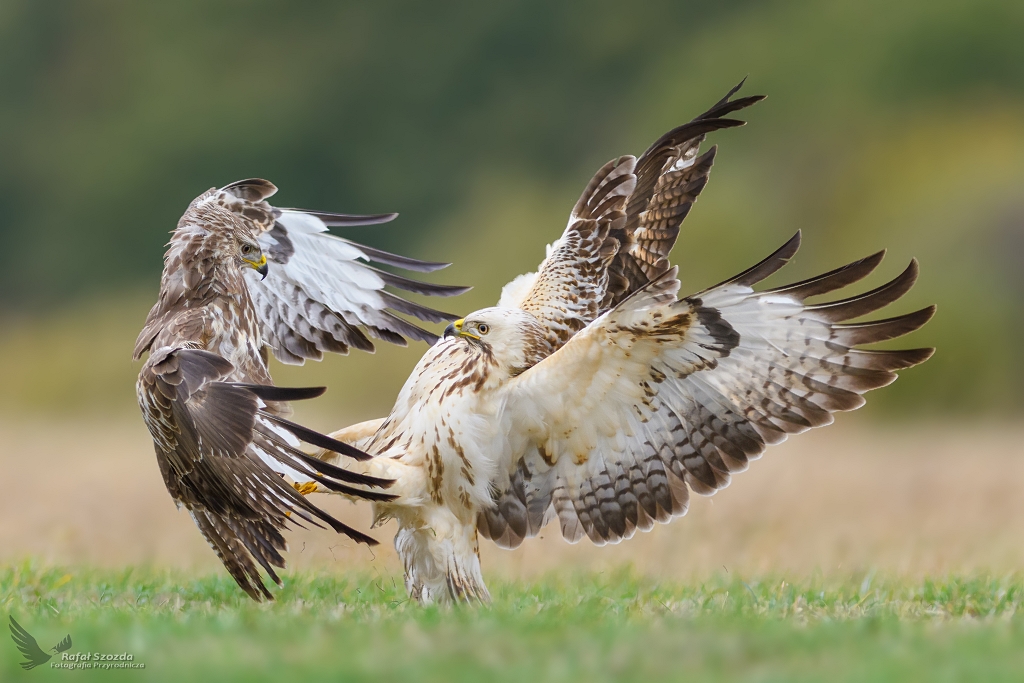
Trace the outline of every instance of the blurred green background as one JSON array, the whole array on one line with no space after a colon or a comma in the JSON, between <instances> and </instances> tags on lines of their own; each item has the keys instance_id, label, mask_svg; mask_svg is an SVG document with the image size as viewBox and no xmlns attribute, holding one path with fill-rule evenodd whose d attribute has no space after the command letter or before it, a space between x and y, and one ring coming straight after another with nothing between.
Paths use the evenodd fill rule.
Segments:
<instances>
[{"instance_id":1,"label":"blurred green background","mask_svg":"<svg viewBox=\"0 0 1024 683\"><path fill-rule=\"evenodd\" d=\"M890 255L868 287L898 273L913 255L923 263L920 284L893 312L939 303L939 315L911 341L940 348L934 359L876 397L868 410L875 418L964 414L1019 415L1024 397L1024 362L1017 352L1024 298L1024 3L978 0L785 2L389 2L75 2L8 0L0 4L0 343L0 406L9 414L135 412L132 344L157 290L166 235L194 195L242 177L261 176L279 185L279 204L349 212L400 211L397 222L345 234L373 245L456 264L430 278L477 288L440 306L463 313L496 301L501 284L537 265L591 174L609 157L640 152L661 133L701 112L747 74L745 93L767 93L768 100L745 112L749 126L713 135L721 150L710 183L686 223L673 259L681 265L684 292L697 290L740 271L802 228L805 248L781 277L806 277L887 246ZM275 371L281 383L327 383L332 389L317 408L338 422L382 415L424 345Z\"/></svg>"}]
</instances>

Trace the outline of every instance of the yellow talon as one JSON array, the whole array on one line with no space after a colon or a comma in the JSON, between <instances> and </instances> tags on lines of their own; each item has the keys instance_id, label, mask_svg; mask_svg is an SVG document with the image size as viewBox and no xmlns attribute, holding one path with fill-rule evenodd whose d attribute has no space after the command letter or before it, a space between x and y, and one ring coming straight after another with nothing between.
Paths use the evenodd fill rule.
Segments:
<instances>
[{"instance_id":1,"label":"yellow talon","mask_svg":"<svg viewBox=\"0 0 1024 683\"><path fill-rule=\"evenodd\" d=\"M307 495L313 493L317 491L317 486L316 482L302 482L304 483L294 482L293 487L302 495Z\"/></svg>"}]
</instances>

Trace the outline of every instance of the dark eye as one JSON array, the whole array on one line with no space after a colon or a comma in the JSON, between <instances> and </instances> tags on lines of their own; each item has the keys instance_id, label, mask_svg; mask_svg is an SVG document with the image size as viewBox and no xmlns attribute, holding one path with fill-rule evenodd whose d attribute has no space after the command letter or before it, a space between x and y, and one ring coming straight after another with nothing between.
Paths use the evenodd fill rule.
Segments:
<instances>
[{"instance_id":1,"label":"dark eye","mask_svg":"<svg viewBox=\"0 0 1024 683\"><path fill-rule=\"evenodd\" d=\"M489 325L482 323L478 325L478 329L479 333L483 335L488 333L489 331Z\"/></svg>"},{"instance_id":2,"label":"dark eye","mask_svg":"<svg viewBox=\"0 0 1024 683\"><path fill-rule=\"evenodd\" d=\"M250 244L243 244L241 248L241 253L247 256L253 254L256 248Z\"/></svg>"}]
</instances>

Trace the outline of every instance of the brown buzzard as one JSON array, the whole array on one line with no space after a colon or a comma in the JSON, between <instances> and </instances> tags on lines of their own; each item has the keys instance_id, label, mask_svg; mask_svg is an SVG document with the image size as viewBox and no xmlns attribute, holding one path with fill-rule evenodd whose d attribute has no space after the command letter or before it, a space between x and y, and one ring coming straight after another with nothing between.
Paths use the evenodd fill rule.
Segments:
<instances>
[{"instance_id":1,"label":"brown buzzard","mask_svg":"<svg viewBox=\"0 0 1024 683\"><path fill-rule=\"evenodd\" d=\"M193 201L174 230L165 258L160 294L136 343L135 358L150 352L137 383L138 400L152 436L163 480L178 506L184 506L239 586L255 600L273 597L261 580L257 563L280 585L273 567L284 567L282 531L288 521L326 524L360 542L373 545L376 541L334 519L298 493L314 481L330 490L382 503L393 498L380 490L392 482L314 460L299 449L301 440L356 460L370 457L359 450L286 420L287 401L312 398L324 392L322 388L287 389L273 386L267 364L267 350L286 362L300 363L328 351L346 353L350 347L373 350L369 336L404 345L406 336L431 342L437 337L395 315L392 310L437 322L454 316L405 300L385 290L385 285L435 295L458 294L466 288L431 285L379 270L361 261L374 261L422 271L434 270L447 264L417 261L353 243L327 234L327 226L384 223L395 215L353 216L274 208L265 201L277 189L265 180L246 180L206 192Z\"/></svg>"}]
</instances>

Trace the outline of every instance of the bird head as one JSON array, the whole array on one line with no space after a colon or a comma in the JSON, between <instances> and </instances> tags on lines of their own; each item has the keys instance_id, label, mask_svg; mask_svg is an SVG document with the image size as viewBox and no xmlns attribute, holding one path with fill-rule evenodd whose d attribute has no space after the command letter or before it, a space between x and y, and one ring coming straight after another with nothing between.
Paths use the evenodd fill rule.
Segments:
<instances>
[{"instance_id":1,"label":"bird head","mask_svg":"<svg viewBox=\"0 0 1024 683\"><path fill-rule=\"evenodd\" d=\"M550 347L545 338L544 329L535 316L518 308L494 307L479 310L449 324L444 333L444 339L455 339L489 354L498 366L507 370L511 377L519 374L549 355Z\"/></svg>"},{"instance_id":2,"label":"bird head","mask_svg":"<svg viewBox=\"0 0 1024 683\"><path fill-rule=\"evenodd\" d=\"M269 271L267 258L258 242L251 235L243 234L239 234L236 240L236 256L238 260L238 265L242 268L248 267L254 269L265 279Z\"/></svg>"},{"instance_id":3,"label":"bird head","mask_svg":"<svg viewBox=\"0 0 1024 683\"><path fill-rule=\"evenodd\" d=\"M223 224L233 236L235 255L240 269L253 268L265 279L268 273L267 258L254 235L261 234L272 228L279 213L264 200L277 192L277 186L263 179L253 178L232 183L216 191L210 191L209 204L228 210L232 215L231 219L224 220Z\"/></svg>"},{"instance_id":4,"label":"bird head","mask_svg":"<svg viewBox=\"0 0 1024 683\"><path fill-rule=\"evenodd\" d=\"M223 206L219 199L225 194L217 190L210 190L193 200L172 235L165 257L164 278L170 278L172 291L174 280L180 279L185 292L196 292L203 295L209 282L240 274L250 267L266 277L268 270L268 262L254 231L242 216Z\"/></svg>"}]
</instances>

